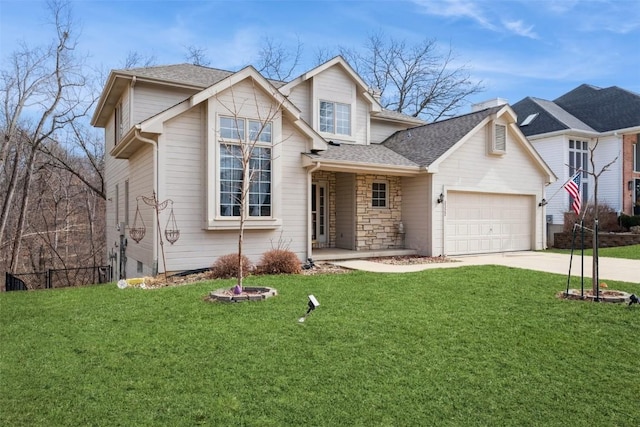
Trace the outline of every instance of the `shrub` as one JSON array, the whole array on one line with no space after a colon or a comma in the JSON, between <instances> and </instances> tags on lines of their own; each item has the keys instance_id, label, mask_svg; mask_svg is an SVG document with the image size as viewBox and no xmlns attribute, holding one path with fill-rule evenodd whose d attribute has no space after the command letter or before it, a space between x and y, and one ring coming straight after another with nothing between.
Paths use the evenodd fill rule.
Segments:
<instances>
[{"instance_id":1,"label":"shrub","mask_svg":"<svg viewBox=\"0 0 640 427\"><path fill-rule=\"evenodd\" d=\"M640 217L639 215L631 216L623 214L621 214L620 218L620 222L622 226L626 229L629 229L634 226L640 226Z\"/></svg>"},{"instance_id":2,"label":"shrub","mask_svg":"<svg viewBox=\"0 0 640 427\"><path fill-rule=\"evenodd\" d=\"M211 278L218 279L237 278L239 273L238 268L238 253L233 254L229 254L221 256L215 261L211 269ZM243 255L242 257L243 261L243 277L248 276L253 268L253 265L247 257Z\"/></svg>"},{"instance_id":3,"label":"shrub","mask_svg":"<svg viewBox=\"0 0 640 427\"><path fill-rule=\"evenodd\" d=\"M257 272L264 274L297 274L301 272L301 262L293 252L283 249L271 249L263 254L257 268Z\"/></svg>"},{"instance_id":4,"label":"shrub","mask_svg":"<svg viewBox=\"0 0 640 427\"><path fill-rule=\"evenodd\" d=\"M607 205L598 205L598 226L600 232L614 232L621 231L621 229L617 213L614 209ZM572 211L564 213L564 231L572 231L573 228L573 224L579 222L579 217ZM585 207L586 211L584 217L584 226L592 229L595 216L595 207L592 203Z\"/></svg>"}]
</instances>

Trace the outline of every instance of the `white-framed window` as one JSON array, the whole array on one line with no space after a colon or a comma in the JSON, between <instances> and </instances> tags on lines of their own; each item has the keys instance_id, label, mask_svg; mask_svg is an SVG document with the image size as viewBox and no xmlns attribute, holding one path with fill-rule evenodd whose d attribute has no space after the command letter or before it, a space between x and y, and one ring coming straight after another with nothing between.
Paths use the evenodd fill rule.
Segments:
<instances>
[{"instance_id":1,"label":"white-framed window","mask_svg":"<svg viewBox=\"0 0 640 427\"><path fill-rule=\"evenodd\" d=\"M388 183L381 181L377 181L372 183L372 207L379 208L384 208L388 207Z\"/></svg>"},{"instance_id":2,"label":"white-framed window","mask_svg":"<svg viewBox=\"0 0 640 427\"><path fill-rule=\"evenodd\" d=\"M271 217L272 213L272 124L249 119L220 116L220 124L219 189L219 216L224 217L240 217L242 191L244 178L243 167L243 150L250 150L248 168L249 190L245 202L248 217Z\"/></svg>"},{"instance_id":3,"label":"white-framed window","mask_svg":"<svg viewBox=\"0 0 640 427\"><path fill-rule=\"evenodd\" d=\"M589 187L588 188L589 146L588 141L569 139L569 176L572 177L578 170L582 169L581 180L581 199L584 205L589 197L588 191Z\"/></svg>"},{"instance_id":4,"label":"white-framed window","mask_svg":"<svg viewBox=\"0 0 640 427\"><path fill-rule=\"evenodd\" d=\"M319 123L320 131L323 132L344 135L351 135L351 107L349 104L345 104L327 101L320 101L319 116Z\"/></svg>"}]
</instances>

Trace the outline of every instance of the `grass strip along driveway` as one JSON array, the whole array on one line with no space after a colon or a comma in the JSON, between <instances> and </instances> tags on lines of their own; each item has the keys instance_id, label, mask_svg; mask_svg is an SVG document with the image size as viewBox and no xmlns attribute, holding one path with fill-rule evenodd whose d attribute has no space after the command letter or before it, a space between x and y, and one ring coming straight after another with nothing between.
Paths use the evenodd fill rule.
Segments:
<instances>
[{"instance_id":1,"label":"grass strip along driveway","mask_svg":"<svg viewBox=\"0 0 640 427\"><path fill-rule=\"evenodd\" d=\"M609 257L629 259L636 260L640 260L640 245L630 245L628 246L624 246L605 248L599 248L598 253L599 257ZM566 253L571 253L571 249L548 249L549 252ZM574 250L574 254L579 256L582 252L579 241L577 241ZM586 247L584 250L584 256L593 256L593 251L591 247Z\"/></svg>"},{"instance_id":2,"label":"grass strip along driveway","mask_svg":"<svg viewBox=\"0 0 640 427\"><path fill-rule=\"evenodd\" d=\"M542 425L547 426L640 425L640 306L560 300L554 294L565 289L565 276L494 266L480 266L397 274L354 273L330 275L250 277L245 284L275 286L281 295L261 302L230 304L204 302L203 297L213 289L232 286L233 281L218 281L152 290L119 289L113 284L82 288L0 294L3 324L0 331L0 426L143 426L244 425L259 426ZM321 304L303 324L296 320L306 312L307 294L314 294ZM639 294L639 285L611 282L609 287Z\"/></svg>"}]
</instances>

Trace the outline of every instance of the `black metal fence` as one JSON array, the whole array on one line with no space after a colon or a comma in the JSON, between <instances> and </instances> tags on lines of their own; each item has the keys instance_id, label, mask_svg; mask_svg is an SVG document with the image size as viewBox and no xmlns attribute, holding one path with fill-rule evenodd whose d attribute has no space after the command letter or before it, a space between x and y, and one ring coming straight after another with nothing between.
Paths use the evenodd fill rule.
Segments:
<instances>
[{"instance_id":1,"label":"black metal fence","mask_svg":"<svg viewBox=\"0 0 640 427\"><path fill-rule=\"evenodd\" d=\"M51 269L41 272L13 274L6 271L5 278L5 291L31 290L80 286L102 283L106 283L112 281L112 267L108 265L106 266L99 266L64 269Z\"/></svg>"}]
</instances>

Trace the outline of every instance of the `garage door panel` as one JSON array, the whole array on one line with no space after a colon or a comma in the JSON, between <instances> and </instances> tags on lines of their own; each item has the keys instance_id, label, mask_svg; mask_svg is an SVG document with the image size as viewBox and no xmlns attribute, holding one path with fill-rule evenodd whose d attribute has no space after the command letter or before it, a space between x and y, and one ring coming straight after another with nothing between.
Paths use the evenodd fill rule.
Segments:
<instances>
[{"instance_id":1,"label":"garage door panel","mask_svg":"<svg viewBox=\"0 0 640 427\"><path fill-rule=\"evenodd\" d=\"M470 193L450 191L447 198L448 202L445 224L445 250L448 255L530 250L532 246L532 208L533 204L532 197L528 196L482 193Z\"/></svg>"}]
</instances>

